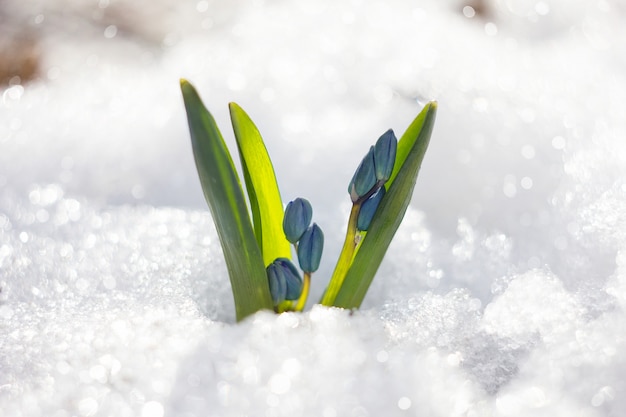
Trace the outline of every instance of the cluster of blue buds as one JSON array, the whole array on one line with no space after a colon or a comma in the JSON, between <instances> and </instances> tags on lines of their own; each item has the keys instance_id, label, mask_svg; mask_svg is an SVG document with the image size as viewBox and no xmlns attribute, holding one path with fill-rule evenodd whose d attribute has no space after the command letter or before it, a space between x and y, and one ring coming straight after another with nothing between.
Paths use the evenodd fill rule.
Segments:
<instances>
[{"instance_id":1,"label":"cluster of blue buds","mask_svg":"<svg viewBox=\"0 0 626 417\"><path fill-rule=\"evenodd\" d=\"M324 236L320 227L314 222L311 226L312 214L312 206L306 199L298 198L293 201L289 202L285 210L283 222L283 230L288 241L296 247L299 265L301 269L305 274L305 278L310 278L310 274L314 272L319 268L324 242ZM291 261L285 258L279 258L267 267L267 272L271 294L275 306L286 300L296 300L301 297L303 286L303 280L298 271Z\"/></svg>"},{"instance_id":2,"label":"cluster of blue buds","mask_svg":"<svg viewBox=\"0 0 626 417\"><path fill-rule=\"evenodd\" d=\"M348 190L353 204L361 204L357 224L357 228L362 231L367 230L382 199L386 191L384 185L388 181L392 174L395 162L397 149L397 139L392 129L390 129L381 136L363 159L357 169L349 185Z\"/></svg>"},{"instance_id":3,"label":"cluster of blue buds","mask_svg":"<svg viewBox=\"0 0 626 417\"><path fill-rule=\"evenodd\" d=\"M316 223L311 224L313 211L310 203L306 199L297 198L286 205L283 222L283 230L288 241L295 246L300 268L304 273L304 280L290 259L280 257L267 267L267 273L270 290L274 305L279 311L283 308L279 305L286 301L299 300L298 306L303 305L307 295L311 274L319 269L324 242L323 232ZM359 165L350 183L348 190L354 206L358 208L358 215L355 219L357 230L367 231L376 212L386 192L385 185L390 178L394 167L397 150L397 140L393 130L388 129L370 149Z\"/></svg>"},{"instance_id":4,"label":"cluster of blue buds","mask_svg":"<svg viewBox=\"0 0 626 417\"><path fill-rule=\"evenodd\" d=\"M277 258L273 263L268 266L266 270L269 282L270 291L274 305L277 305L286 300L296 300L300 297L303 285L303 281L297 269L289 259L285 258Z\"/></svg>"}]
</instances>

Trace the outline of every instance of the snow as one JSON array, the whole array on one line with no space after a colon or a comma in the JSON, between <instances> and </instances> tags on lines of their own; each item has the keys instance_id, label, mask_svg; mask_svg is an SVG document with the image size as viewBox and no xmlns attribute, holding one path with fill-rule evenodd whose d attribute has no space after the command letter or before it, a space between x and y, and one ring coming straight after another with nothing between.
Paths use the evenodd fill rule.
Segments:
<instances>
[{"instance_id":1,"label":"snow","mask_svg":"<svg viewBox=\"0 0 626 417\"><path fill-rule=\"evenodd\" d=\"M38 43L39 77L29 82L14 79L0 88L0 415L9 417L130 416L152 417L251 416L620 416L626 413L626 33L626 2L543 0L333 2L329 0L265 1L50 1L45 3L10 0L0 6L3 37L28 35ZM351 312L311 305L306 313L275 315L263 311L237 325L221 249L195 171L178 81L181 76L195 84L232 147L226 102L237 101L257 123L273 159L285 202L299 196L308 198L327 239L321 270L313 276L312 300L319 298L339 252L349 209L347 183L367 148L390 126L400 135L428 99L439 102L437 122L410 208L360 311Z\"/></svg>"}]
</instances>

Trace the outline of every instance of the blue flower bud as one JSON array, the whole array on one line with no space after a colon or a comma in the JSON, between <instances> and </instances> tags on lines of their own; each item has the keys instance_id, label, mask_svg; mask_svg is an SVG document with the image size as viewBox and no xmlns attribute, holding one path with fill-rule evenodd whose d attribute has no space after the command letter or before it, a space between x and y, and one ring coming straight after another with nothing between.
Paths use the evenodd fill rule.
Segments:
<instances>
[{"instance_id":1,"label":"blue flower bud","mask_svg":"<svg viewBox=\"0 0 626 417\"><path fill-rule=\"evenodd\" d=\"M363 231L367 231L381 201L385 194L385 186L379 188L375 193L362 203L357 220L357 229Z\"/></svg>"},{"instance_id":2,"label":"blue flower bud","mask_svg":"<svg viewBox=\"0 0 626 417\"><path fill-rule=\"evenodd\" d=\"M289 259L285 258L278 258L266 268L269 283L270 291L274 305L277 305L286 300L295 300L299 298L302 291L303 282L297 269Z\"/></svg>"},{"instance_id":3,"label":"blue flower bud","mask_svg":"<svg viewBox=\"0 0 626 417\"><path fill-rule=\"evenodd\" d=\"M320 227L315 222L313 225L306 230L299 242L297 250L298 257L300 268L305 272L311 273L316 271L319 267L324 244L324 236Z\"/></svg>"},{"instance_id":4,"label":"blue flower bud","mask_svg":"<svg viewBox=\"0 0 626 417\"><path fill-rule=\"evenodd\" d=\"M282 269L279 265L272 263L266 268L266 272L268 279L270 291L273 303L275 306L279 304L285 300L286 290L286 282L285 277L283 272L282 274Z\"/></svg>"},{"instance_id":5,"label":"blue flower bud","mask_svg":"<svg viewBox=\"0 0 626 417\"><path fill-rule=\"evenodd\" d=\"M309 226L312 218L312 207L308 200L302 198L298 198L293 201L289 202L285 210L283 222L283 229L286 237L289 242L294 243L298 241Z\"/></svg>"},{"instance_id":6,"label":"blue flower bud","mask_svg":"<svg viewBox=\"0 0 626 417\"><path fill-rule=\"evenodd\" d=\"M374 147L372 146L367 154L363 159L357 169L350 183L348 190L352 201L355 202L369 192L376 185L377 181L374 160Z\"/></svg>"},{"instance_id":7,"label":"blue flower bud","mask_svg":"<svg viewBox=\"0 0 626 417\"><path fill-rule=\"evenodd\" d=\"M397 140L392 129L390 129L382 135L375 144L374 153L374 161L376 177L379 182L385 183L390 177L395 163L397 147Z\"/></svg>"}]
</instances>

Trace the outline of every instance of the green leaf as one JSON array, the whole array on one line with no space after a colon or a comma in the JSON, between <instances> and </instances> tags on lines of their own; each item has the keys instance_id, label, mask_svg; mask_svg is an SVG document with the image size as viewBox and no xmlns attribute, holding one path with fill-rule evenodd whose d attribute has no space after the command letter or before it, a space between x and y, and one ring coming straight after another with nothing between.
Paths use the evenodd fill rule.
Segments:
<instances>
[{"instance_id":1,"label":"green leaf","mask_svg":"<svg viewBox=\"0 0 626 417\"><path fill-rule=\"evenodd\" d=\"M238 321L262 309L272 309L272 302L261 251L255 239L241 186L232 159L214 119L205 107L195 89L188 81L181 79L180 83L188 120L194 157L204 194L214 220L227 265L236 308L236 316Z\"/></svg>"},{"instance_id":2,"label":"green leaf","mask_svg":"<svg viewBox=\"0 0 626 417\"><path fill-rule=\"evenodd\" d=\"M411 199L419 170L430 139L435 119L437 107L436 102L429 102L410 125L398 144L397 159L390 180L386 185L388 189L353 260L352 264L332 305L344 308L358 308L361 304L381 262L403 218Z\"/></svg>"},{"instance_id":3,"label":"green leaf","mask_svg":"<svg viewBox=\"0 0 626 417\"><path fill-rule=\"evenodd\" d=\"M232 123L237 143L253 218L254 230L258 244L262 251L265 266L270 264L277 258L291 258L290 245L285 236L282 225L284 215L282 202L272 163L259 131L245 111L235 103L230 103L229 106Z\"/></svg>"}]
</instances>

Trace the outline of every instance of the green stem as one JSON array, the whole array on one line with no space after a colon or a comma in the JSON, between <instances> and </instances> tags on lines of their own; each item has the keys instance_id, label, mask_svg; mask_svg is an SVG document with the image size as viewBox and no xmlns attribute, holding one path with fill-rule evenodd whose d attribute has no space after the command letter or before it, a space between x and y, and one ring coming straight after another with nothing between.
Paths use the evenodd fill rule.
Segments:
<instances>
[{"instance_id":1,"label":"green stem","mask_svg":"<svg viewBox=\"0 0 626 417\"><path fill-rule=\"evenodd\" d=\"M326 306L332 306L352 262L355 249L356 248L357 224L358 216L362 202L358 201L353 204L351 211L347 229L346 236L342 250L328 287L320 303Z\"/></svg>"},{"instance_id":2,"label":"green stem","mask_svg":"<svg viewBox=\"0 0 626 417\"><path fill-rule=\"evenodd\" d=\"M288 300L285 300L278 305L274 307L274 311L279 314L289 311L293 311L293 302Z\"/></svg>"},{"instance_id":3,"label":"green stem","mask_svg":"<svg viewBox=\"0 0 626 417\"><path fill-rule=\"evenodd\" d=\"M308 297L310 287L311 277L311 273L305 271L303 278L303 286L301 295L293 311L301 312L304 308Z\"/></svg>"}]
</instances>

